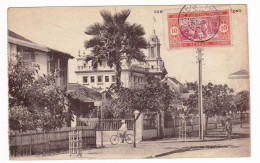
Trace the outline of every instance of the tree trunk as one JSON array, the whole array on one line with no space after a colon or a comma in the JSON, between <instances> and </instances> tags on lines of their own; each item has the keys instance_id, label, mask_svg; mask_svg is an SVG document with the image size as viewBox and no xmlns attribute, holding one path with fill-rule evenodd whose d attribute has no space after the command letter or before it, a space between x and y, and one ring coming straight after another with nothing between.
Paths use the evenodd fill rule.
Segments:
<instances>
[{"instance_id":1,"label":"tree trunk","mask_svg":"<svg viewBox=\"0 0 260 163\"><path fill-rule=\"evenodd\" d=\"M134 133L134 138L133 147L136 148L136 119L134 119L134 127L133 125Z\"/></svg>"},{"instance_id":2,"label":"tree trunk","mask_svg":"<svg viewBox=\"0 0 260 163\"><path fill-rule=\"evenodd\" d=\"M121 84L121 70L120 61L118 64L117 62L115 66L116 68L116 72L115 77L116 75L116 82L115 80L116 84L116 87L119 88L120 88Z\"/></svg>"},{"instance_id":3,"label":"tree trunk","mask_svg":"<svg viewBox=\"0 0 260 163\"><path fill-rule=\"evenodd\" d=\"M205 134L207 134L207 130L208 122L208 116L206 116L205 129Z\"/></svg>"},{"instance_id":4,"label":"tree trunk","mask_svg":"<svg viewBox=\"0 0 260 163\"><path fill-rule=\"evenodd\" d=\"M243 118L243 114L241 110L240 117L240 126L242 129Z\"/></svg>"}]
</instances>

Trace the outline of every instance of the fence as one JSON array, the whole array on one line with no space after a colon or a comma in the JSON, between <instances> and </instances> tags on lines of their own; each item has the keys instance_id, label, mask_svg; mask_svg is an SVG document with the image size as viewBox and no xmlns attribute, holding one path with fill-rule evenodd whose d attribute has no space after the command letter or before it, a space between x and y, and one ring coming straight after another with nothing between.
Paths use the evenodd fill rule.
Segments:
<instances>
[{"instance_id":1,"label":"fence","mask_svg":"<svg viewBox=\"0 0 260 163\"><path fill-rule=\"evenodd\" d=\"M53 153L63 151L68 151L69 149L69 132L74 130L77 129L82 135L82 148L84 149L90 147L96 147L96 131L95 129L91 129L87 127L78 127L76 128L63 128L59 130L55 131L45 132L35 132L37 131L23 133L11 132L9 134L9 146L10 156L26 156L31 155L42 154Z\"/></svg>"},{"instance_id":2,"label":"fence","mask_svg":"<svg viewBox=\"0 0 260 163\"><path fill-rule=\"evenodd\" d=\"M97 130L111 131L115 131L119 129L121 127L122 123L121 124L122 119L104 119L101 121L100 119L98 124L97 126ZM133 121L135 120L131 119L126 119L125 122L127 125L127 129L129 130L133 130Z\"/></svg>"},{"instance_id":3,"label":"fence","mask_svg":"<svg viewBox=\"0 0 260 163\"><path fill-rule=\"evenodd\" d=\"M143 129L146 130L152 129L156 129L157 127L156 119L152 118L146 118L144 119L143 120Z\"/></svg>"},{"instance_id":4,"label":"fence","mask_svg":"<svg viewBox=\"0 0 260 163\"><path fill-rule=\"evenodd\" d=\"M175 126L175 120L173 119L167 119L169 120L165 120L164 124L164 128L174 128Z\"/></svg>"},{"instance_id":5,"label":"fence","mask_svg":"<svg viewBox=\"0 0 260 163\"><path fill-rule=\"evenodd\" d=\"M164 122L164 128L171 128L180 127L183 120L183 118L179 118L179 117L175 119L170 119ZM186 117L186 126L192 126L199 125L199 117L195 116L193 117ZM209 122L215 123L215 119L213 118L209 118Z\"/></svg>"}]
</instances>

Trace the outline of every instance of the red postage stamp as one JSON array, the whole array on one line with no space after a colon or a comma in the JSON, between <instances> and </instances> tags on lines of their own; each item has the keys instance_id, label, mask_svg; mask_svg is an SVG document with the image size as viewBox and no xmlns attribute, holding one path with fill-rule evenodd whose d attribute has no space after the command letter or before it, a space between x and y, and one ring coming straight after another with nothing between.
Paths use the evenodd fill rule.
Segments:
<instances>
[{"instance_id":1,"label":"red postage stamp","mask_svg":"<svg viewBox=\"0 0 260 163\"><path fill-rule=\"evenodd\" d=\"M200 11L193 11L190 9L184 7L179 13L168 13L167 15L168 29L169 49L179 48L186 47L194 47L217 46L222 46L231 45L230 24L229 9L223 10L217 10L214 8L208 11L198 10Z\"/></svg>"}]
</instances>

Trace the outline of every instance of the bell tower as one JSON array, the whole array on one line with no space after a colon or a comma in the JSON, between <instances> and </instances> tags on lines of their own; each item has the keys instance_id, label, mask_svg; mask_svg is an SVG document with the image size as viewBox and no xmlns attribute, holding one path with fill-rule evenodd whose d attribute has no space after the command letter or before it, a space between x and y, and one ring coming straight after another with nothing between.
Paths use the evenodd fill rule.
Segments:
<instances>
[{"instance_id":1,"label":"bell tower","mask_svg":"<svg viewBox=\"0 0 260 163\"><path fill-rule=\"evenodd\" d=\"M148 42L148 55L146 60L148 65L150 74L153 74L158 77L162 79L165 76L163 75L165 72L164 61L162 59L160 55L160 41L154 29L153 32L151 36L149 37Z\"/></svg>"},{"instance_id":2,"label":"bell tower","mask_svg":"<svg viewBox=\"0 0 260 163\"><path fill-rule=\"evenodd\" d=\"M154 29L153 31L153 33L150 37L148 41L148 58L151 59L160 59L160 40L159 40L157 35L156 34Z\"/></svg>"}]
</instances>

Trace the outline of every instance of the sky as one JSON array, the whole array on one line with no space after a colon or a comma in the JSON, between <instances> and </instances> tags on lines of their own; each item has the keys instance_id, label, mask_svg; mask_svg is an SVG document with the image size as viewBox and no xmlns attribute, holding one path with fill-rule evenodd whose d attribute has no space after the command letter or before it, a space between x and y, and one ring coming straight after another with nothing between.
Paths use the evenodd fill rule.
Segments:
<instances>
[{"instance_id":1,"label":"sky","mask_svg":"<svg viewBox=\"0 0 260 163\"><path fill-rule=\"evenodd\" d=\"M113 13L125 9L130 9L131 13L127 20L131 23L141 24L143 26L146 33L145 38L148 39L154 28L160 40L161 44L161 56L165 63L165 66L168 72L168 76L174 77L183 83L198 80L198 68L196 48L186 48L169 50L166 44L167 34L165 31L165 22L163 14L158 13L154 13L154 10L162 10L172 8L174 8L177 12L180 7L159 6L140 7L132 6L122 6L118 7L52 7L30 8L9 8L8 13L8 29L21 35L36 43L68 53L75 57L77 57L79 49L81 52L85 51L87 55L91 51L84 49L84 41L92 38L84 33L85 29L96 22L102 22L102 19L99 13L103 9L111 11ZM204 56L202 74L204 84L210 82L217 84L229 84L228 74L244 69L248 71L248 56L247 33L247 28L246 15L244 14L239 16L235 15L230 15L231 19L231 25L232 45L224 47L208 47L204 48ZM77 83L76 75L74 72L77 67L76 59L74 59L69 61L69 83ZM245 23L237 25L240 20L246 21ZM143 52L147 54L147 49Z\"/></svg>"}]
</instances>

